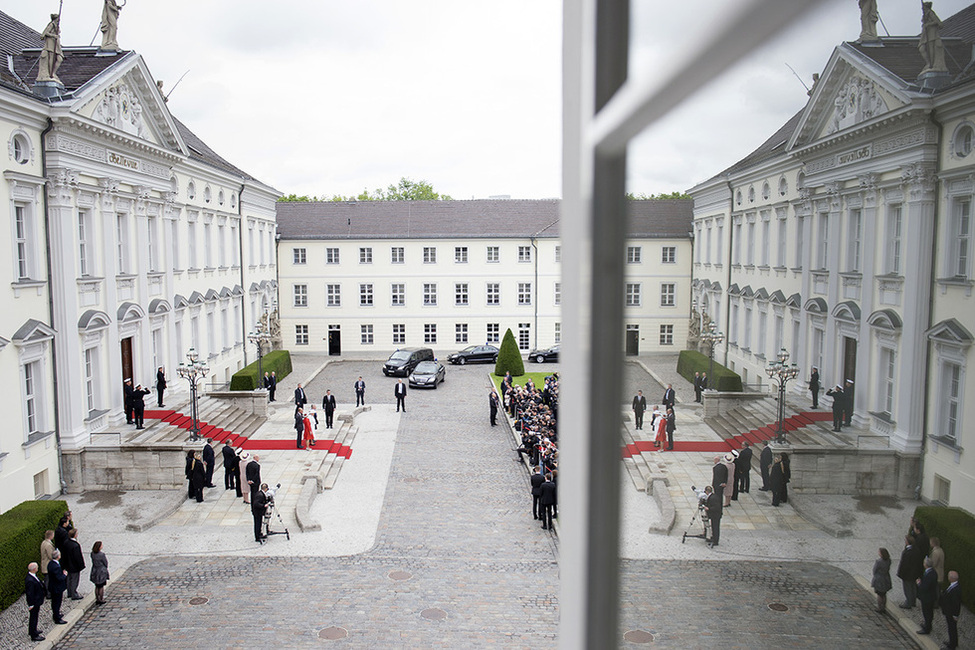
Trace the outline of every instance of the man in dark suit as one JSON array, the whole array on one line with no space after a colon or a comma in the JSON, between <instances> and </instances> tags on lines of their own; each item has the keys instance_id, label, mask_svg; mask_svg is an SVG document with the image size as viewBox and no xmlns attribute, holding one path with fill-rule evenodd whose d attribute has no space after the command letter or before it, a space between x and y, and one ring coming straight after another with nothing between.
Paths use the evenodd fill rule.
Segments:
<instances>
[{"instance_id":1,"label":"man in dark suit","mask_svg":"<svg viewBox=\"0 0 975 650\"><path fill-rule=\"evenodd\" d=\"M843 422L844 398L843 389L838 385L831 389L826 391L826 395L832 397L833 431L840 432Z\"/></svg>"},{"instance_id":2,"label":"man in dark suit","mask_svg":"<svg viewBox=\"0 0 975 650\"><path fill-rule=\"evenodd\" d=\"M407 392L407 387L400 378L394 386L394 396L396 400L396 411L399 412L401 407L403 412L405 412L405 399Z\"/></svg>"},{"instance_id":3,"label":"man in dark suit","mask_svg":"<svg viewBox=\"0 0 975 650\"><path fill-rule=\"evenodd\" d=\"M266 536L263 532L263 522L267 506L268 500L266 492L267 488L267 484L261 484L257 491L253 494L251 503L254 526L255 541L263 543Z\"/></svg>"},{"instance_id":4,"label":"man in dark suit","mask_svg":"<svg viewBox=\"0 0 975 650\"><path fill-rule=\"evenodd\" d=\"M277 383L276 372L272 371L268 380L269 401L274 402L275 400L275 394Z\"/></svg>"},{"instance_id":5,"label":"man in dark suit","mask_svg":"<svg viewBox=\"0 0 975 650\"><path fill-rule=\"evenodd\" d=\"M695 394L695 403L701 403L701 396L703 389L701 382L701 376L699 372L695 372L693 383L693 387Z\"/></svg>"},{"instance_id":6,"label":"man in dark suit","mask_svg":"<svg viewBox=\"0 0 975 650\"><path fill-rule=\"evenodd\" d=\"M745 441L741 450L735 462L736 471L736 475L738 483L738 492L747 493L750 491L750 475L753 453L749 442Z\"/></svg>"},{"instance_id":7,"label":"man in dark suit","mask_svg":"<svg viewBox=\"0 0 975 650\"><path fill-rule=\"evenodd\" d=\"M708 493L706 504L707 513L710 521L712 535L709 541L712 547L719 545L720 535L720 524L723 513L723 497L720 491L713 488L713 486L706 486L704 491Z\"/></svg>"},{"instance_id":8,"label":"man in dark suit","mask_svg":"<svg viewBox=\"0 0 975 650\"><path fill-rule=\"evenodd\" d=\"M924 571L921 577L917 579L917 592L921 605L923 620L921 627L916 634L926 635L931 633L933 622L934 607L936 603L938 594L938 582L937 573L932 566L929 558L924 558L923 563Z\"/></svg>"},{"instance_id":9,"label":"man in dark suit","mask_svg":"<svg viewBox=\"0 0 975 650\"><path fill-rule=\"evenodd\" d=\"M144 397L152 392L148 388L143 388L140 383L132 392L131 400L134 423L136 429L144 429L144 409L145 411Z\"/></svg>"},{"instance_id":10,"label":"man in dark suit","mask_svg":"<svg viewBox=\"0 0 975 650\"><path fill-rule=\"evenodd\" d=\"M296 443L297 449L302 449L304 448L302 444L304 429L304 415L303 410L300 406L296 408L294 416L294 427L296 431Z\"/></svg>"},{"instance_id":11,"label":"man in dark suit","mask_svg":"<svg viewBox=\"0 0 975 650\"><path fill-rule=\"evenodd\" d=\"M542 509L541 515L542 519L542 529L548 529L552 528L553 513L557 500L557 490L551 474L547 474L540 488L540 496L539 498Z\"/></svg>"},{"instance_id":12,"label":"man in dark suit","mask_svg":"<svg viewBox=\"0 0 975 650\"><path fill-rule=\"evenodd\" d=\"M26 600L29 612L29 634L32 641L43 641L45 638L37 627L40 608L45 600L46 590L37 574L38 566L37 562L31 562L28 566L28 573L25 580L25 588Z\"/></svg>"},{"instance_id":13,"label":"man in dark suit","mask_svg":"<svg viewBox=\"0 0 975 650\"><path fill-rule=\"evenodd\" d=\"M768 442L770 441L766 440L763 443L764 446L760 455L760 468L762 479L762 486L759 491L770 491L770 469L773 463L773 454Z\"/></svg>"},{"instance_id":14,"label":"man in dark suit","mask_svg":"<svg viewBox=\"0 0 975 650\"><path fill-rule=\"evenodd\" d=\"M664 392L662 402L665 408L673 408L676 398L674 389L672 388L672 384L668 384Z\"/></svg>"},{"instance_id":15,"label":"man in dark suit","mask_svg":"<svg viewBox=\"0 0 975 650\"><path fill-rule=\"evenodd\" d=\"M212 438L207 438L205 445L202 451L202 458L205 465L205 484L207 488L211 488L215 487L212 482L215 464L215 453L212 445L213 441Z\"/></svg>"},{"instance_id":16,"label":"man in dark suit","mask_svg":"<svg viewBox=\"0 0 975 650\"><path fill-rule=\"evenodd\" d=\"M164 392L167 386L164 367L160 366L157 370L156 380L157 402L157 407L161 408L165 406L163 402Z\"/></svg>"},{"instance_id":17,"label":"man in dark suit","mask_svg":"<svg viewBox=\"0 0 975 650\"><path fill-rule=\"evenodd\" d=\"M912 609L915 605L917 594L917 582L923 572L923 556L915 544L915 538L909 534L905 539L905 546L901 556L896 575L901 580L906 601L899 606L903 609Z\"/></svg>"},{"instance_id":18,"label":"man in dark suit","mask_svg":"<svg viewBox=\"0 0 975 650\"><path fill-rule=\"evenodd\" d=\"M714 464L712 468L712 479L711 486L715 494L723 494L724 489L729 479L727 466L722 461L721 456L714 456Z\"/></svg>"},{"instance_id":19,"label":"man in dark suit","mask_svg":"<svg viewBox=\"0 0 975 650\"><path fill-rule=\"evenodd\" d=\"M294 400L296 407L303 408L307 402L307 400L301 383L299 383L296 388L294 394Z\"/></svg>"},{"instance_id":20,"label":"man in dark suit","mask_svg":"<svg viewBox=\"0 0 975 650\"><path fill-rule=\"evenodd\" d=\"M535 467L534 472L530 478L530 482L531 486L530 491L532 498L532 508L533 518L537 520L541 518L540 505L541 487L545 480L540 467Z\"/></svg>"},{"instance_id":21,"label":"man in dark suit","mask_svg":"<svg viewBox=\"0 0 975 650\"><path fill-rule=\"evenodd\" d=\"M225 440L222 450L223 462L225 473L225 490L234 489L237 485L239 478L239 459L229 441Z\"/></svg>"},{"instance_id":22,"label":"man in dark suit","mask_svg":"<svg viewBox=\"0 0 975 650\"><path fill-rule=\"evenodd\" d=\"M260 457L258 455L254 455L252 461L246 465L246 472L245 476L251 495L251 502L253 502L254 495L259 491L261 484L261 470L259 462Z\"/></svg>"},{"instance_id":23,"label":"man in dark suit","mask_svg":"<svg viewBox=\"0 0 975 650\"><path fill-rule=\"evenodd\" d=\"M491 426L496 426L497 415L500 405L500 401L496 391L492 390L489 397L490 419Z\"/></svg>"},{"instance_id":24,"label":"man in dark suit","mask_svg":"<svg viewBox=\"0 0 975 650\"><path fill-rule=\"evenodd\" d=\"M131 378L126 378L123 383L123 401L127 424L133 424L132 394L134 390Z\"/></svg>"},{"instance_id":25,"label":"man in dark suit","mask_svg":"<svg viewBox=\"0 0 975 650\"><path fill-rule=\"evenodd\" d=\"M635 425L635 429L642 429L644 413L647 408L647 399L642 395L642 390L638 390L632 401L632 409L634 413Z\"/></svg>"},{"instance_id":26,"label":"man in dark suit","mask_svg":"<svg viewBox=\"0 0 975 650\"><path fill-rule=\"evenodd\" d=\"M55 550L47 568L48 579L49 581L48 588L51 600L51 606L54 624L66 624L62 617L61 609L64 593L67 588L67 571L63 569L60 563L60 552Z\"/></svg>"},{"instance_id":27,"label":"man in dark suit","mask_svg":"<svg viewBox=\"0 0 975 650\"><path fill-rule=\"evenodd\" d=\"M667 450L673 450L674 441L673 436L676 429L676 417L673 408L668 408L666 418L667 422L665 427L668 440L668 445Z\"/></svg>"},{"instance_id":28,"label":"man in dark suit","mask_svg":"<svg viewBox=\"0 0 975 650\"><path fill-rule=\"evenodd\" d=\"M270 387L271 381L269 372L265 372L262 381L261 379L263 388L269 392L269 401L274 401L270 399Z\"/></svg>"},{"instance_id":29,"label":"man in dark suit","mask_svg":"<svg viewBox=\"0 0 975 650\"><path fill-rule=\"evenodd\" d=\"M67 573L67 588L68 596L73 600L79 600L83 597L77 592L79 584L81 571L86 567L83 553L80 544L77 540L78 528L73 528L69 533L69 538L65 543L61 561L62 566Z\"/></svg>"},{"instance_id":30,"label":"man in dark suit","mask_svg":"<svg viewBox=\"0 0 975 650\"><path fill-rule=\"evenodd\" d=\"M366 385L361 376L359 376L358 380L354 384L354 389L356 397L356 407L365 405L364 398L365 389Z\"/></svg>"},{"instance_id":31,"label":"man in dark suit","mask_svg":"<svg viewBox=\"0 0 975 650\"><path fill-rule=\"evenodd\" d=\"M820 379L818 369L815 365L812 369L809 382L809 387L812 397L812 409L818 409L818 401L820 389Z\"/></svg>"},{"instance_id":32,"label":"man in dark suit","mask_svg":"<svg viewBox=\"0 0 975 650\"><path fill-rule=\"evenodd\" d=\"M850 379L846 379L843 391L844 395L844 426L851 426L854 407L854 382Z\"/></svg>"},{"instance_id":33,"label":"man in dark suit","mask_svg":"<svg viewBox=\"0 0 975 650\"><path fill-rule=\"evenodd\" d=\"M769 482L772 495L772 506L777 507L780 503L784 501L783 496L786 492L786 480L784 467L782 461L781 456L776 456L769 473Z\"/></svg>"},{"instance_id":34,"label":"man in dark suit","mask_svg":"<svg viewBox=\"0 0 975 650\"><path fill-rule=\"evenodd\" d=\"M333 428L333 423L334 413L336 409L336 403L335 396L330 393L330 390L326 390L326 393L323 399L323 407L325 415L326 424L326 428L330 429Z\"/></svg>"},{"instance_id":35,"label":"man in dark suit","mask_svg":"<svg viewBox=\"0 0 975 650\"><path fill-rule=\"evenodd\" d=\"M959 584L959 574L955 571L948 571L948 577L949 585L942 594L940 603L942 612L945 616L949 640L944 646L950 650L953 650L958 647L958 637L957 624L960 613L961 605L961 592Z\"/></svg>"}]
</instances>

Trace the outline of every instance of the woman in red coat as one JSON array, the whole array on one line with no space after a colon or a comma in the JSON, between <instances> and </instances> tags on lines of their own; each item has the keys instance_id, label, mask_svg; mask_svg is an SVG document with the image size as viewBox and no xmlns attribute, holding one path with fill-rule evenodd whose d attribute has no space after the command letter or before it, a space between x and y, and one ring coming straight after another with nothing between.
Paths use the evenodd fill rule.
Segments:
<instances>
[{"instance_id":1,"label":"woman in red coat","mask_svg":"<svg viewBox=\"0 0 975 650\"><path fill-rule=\"evenodd\" d=\"M303 442L306 448L310 450L311 446L315 445L315 440L312 428L311 420L309 416L305 414L304 421L304 427Z\"/></svg>"},{"instance_id":2,"label":"woman in red coat","mask_svg":"<svg viewBox=\"0 0 975 650\"><path fill-rule=\"evenodd\" d=\"M655 447L663 449L664 446L667 440L666 433L667 418L662 416L657 418L656 429L657 427L656 436L654 442Z\"/></svg>"}]
</instances>

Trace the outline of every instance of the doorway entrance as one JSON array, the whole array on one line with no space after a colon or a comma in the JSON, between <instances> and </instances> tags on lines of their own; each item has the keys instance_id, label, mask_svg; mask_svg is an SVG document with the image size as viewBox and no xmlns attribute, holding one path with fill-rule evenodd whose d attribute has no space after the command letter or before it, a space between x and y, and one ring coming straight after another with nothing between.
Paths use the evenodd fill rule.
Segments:
<instances>
[{"instance_id":1,"label":"doorway entrance","mask_svg":"<svg viewBox=\"0 0 975 650\"><path fill-rule=\"evenodd\" d=\"M638 356L639 352L639 325L628 325L625 333L626 337L625 344L625 352L626 356Z\"/></svg>"},{"instance_id":2,"label":"doorway entrance","mask_svg":"<svg viewBox=\"0 0 975 650\"><path fill-rule=\"evenodd\" d=\"M339 356L341 353L341 334L339 325L328 325L328 354L331 356Z\"/></svg>"},{"instance_id":3,"label":"doorway entrance","mask_svg":"<svg viewBox=\"0 0 975 650\"><path fill-rule=\"evenodd\" d=\"M121 339L120 346L121 353L122 375L123 383L125 379L133 379L133 385L137 384L134 380L134 374L132 350L133 348L133 338L130 337Z\"/></svg>"}]
</instances>

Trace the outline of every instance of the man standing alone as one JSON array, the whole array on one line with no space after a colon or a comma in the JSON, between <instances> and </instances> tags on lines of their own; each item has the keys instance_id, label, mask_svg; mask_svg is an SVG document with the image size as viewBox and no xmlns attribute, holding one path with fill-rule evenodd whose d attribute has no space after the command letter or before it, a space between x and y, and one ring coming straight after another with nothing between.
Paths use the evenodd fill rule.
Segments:
<instances>
[{"instance_id":1,"label":"man standing alone","mask_svg":"<svg viewBox=\"0 0 975 650\"><path fill-rule=\"evenodd\" d=\"M735 461L737 482L738 480L737 492L748 493L750 490L750 474L753 452L750 447L750 443L745 440L743 447Z\"/></svg>"},{"instance_id":2,"label":"man standing alone","mask_svg":"<svg viewBox=\"0 0 975 650\"><path fill-rule=\"evenodd\" d=\"M330 429L333 428L333 423L334 413L336 409L336 401L334 395L330 394L330 390L326 390L326 393L323 399L323 407L325 414L326 428Z\"/></svg>"},{"instance_id":3,"label":"man standing alone","mask_svg":"<svg viewBox=\"0 0 975 650\"><path fill-rule=\"evenodd\" d=\"M840 432L843 423L844 395L842 388L838 385L831 389L826 391L826 395L832 397L833 431Z\"/></svg>"},{"instance_id":4,"label":"man standing alone","mask_svg":"<svg viewBox=\"0 0 975 650\"><path fill-rule=\"evenodd\" d=\"M699 372L695 372L695 376L693 382L693 386L695 394L695 402L699 403L703 402L701 397L703 390L703 380Z\"/></svg>"},{"instance_id":5,"label":"man standing alone","mask_svg":"<svg viewBox=\"0 0 975 650\"><path fill-rule=\"evenodd\" d=\"M490 420L491 426L496 426L497 422L496 421L500 403L498 395L496 391L493 389L489 397L490 415Z\"/></svg>"},{"instance_id":6,"label":"man standing alone","mask_svg":"<svg viewBox=\"0 0 975 650\"><path fill-rule=\"evenodd\" d=\"M164 367L160 366L157 370L156 382L157 400L157 407L161 408L165 406L163 402L164 392L167 386Z\"/></svg>"},{"instance_id":7,"label":"man standing alone","mask_svg":"<svg viewBox=\"0 0 975 650\"><path fill-rule=\"evenodd\" d=\"M255 541L262 543L265 537L262 530L264 518L267 506L267 484L261 484L259 488L253 495L251 506L254 524Z\"/></svg>"},{"instance_id":8,"label":"man standing alone","mask_svg":"<svg viewBox=\"0 0 975 650\"><path fill-rule=\"evenodd\" d=\"M945 617L947 626L949 640L946 645L948 649L952 650L958 647L958 639L957 624L960 613L961 605L961 592L959 584L959 574L955 571L950 571L948 574L949 585L942 594L941 601L941 610Z\"/></svg>"},{"instance_id":9,"label":"man standing alone","mask_svg":"<svg viewBox=\"0 0 975 650\"><path fill-rule=\"evenodd\" d=\"M407 391L407 387L400 378L394 386L394 396L396 400L396 411L399 412L401 408L404 413L405 411L405 399Z\"/></svg>"},{"instance_id":10,"label":"man standing alone","mask_svg":"<svg viewBox=\"0 0 975 650\"><path fill-rule=\"evenodd\" d=\"M38 566L37 562L33 562L28 565L28 572L25 582L25 586L26 600L29 612L29 634L32 641L42 641L46 639L37 628L40 608L44 601L46 593L46 590L37 574Z\"/></svg>"},{"instance_id":11,"label":"man standing alone","mask_svg":"<svg viewBox=\"0 0 975 650\"><path fill-rule=\"evenodd\" d=\"M646 398L642 395L642 390L638 390L636 396L634 396L632 404L632 410L634 411L635 423L636 429L642 429L643 419L644 413L647 408L647 403Z\"/></svg>"},{"instance_id":12,"label":"man standing alone","mask_svg":"<svg viewBox=\"0 0 975 650\"><path fill-rule=\"evenodd\" d=\"M356 407L365 405L364 398L365 389L366 385L361 376L359 376L358 380L354 384L354 389L356 397Z\"/></svg>"},{"instance_id":13,"label":"man standing alone","mask_svg":"<svg viewBox=\"0 0 975 650\"><path fill-rule=\"evenodd\" d=\"M706 486L705 491L706 493L710 487L711 491L707 497L706 506L708 515L711 525L712 536L709 541L711 546L715 546L719 545L720 533L720 524L723 513L723 498L719 491L710 486Z\"/></svg>"},{"instance_id":14,"label":"man standing alone","mask_svg":"<svg viewBox=\"0 0 975 650\"><path fill-rule=\"evenodd\" d=\"M294 399L296 407L303 408L307 402L307 400L301 383L299 383L296 388L294 394Z\"/></svg>"},{"instance_id":15,"label":"man standing alone","mask_svg":"<svg viewBox=\"0 0 975 650\"><path fill-rule=\"evenodd\" d=\"M662 402L665 408L673 408L675 403L676 398L674 389L672 388L672 384L668 384L664 392Z\"/></svg>"},{"instance_id":16,"label":"man standing alone","mask_svg":"<svg viewBox=\"0 0 975 650\"><path fill-rule=\"evenodd\" d=\"M815 365L812 369L809 382L809 387L812 397L812 409L818 409L818 398L820 390L820 379L818 369Z\"/></svg>"},{"instance_id":17,"label":"man standing alone","mask_svg":"<svg viewBox=\"0 0 975 650\"><path fill-rule=\"evenodd\" d=\"M210 488L216 487L212 483L213 474L215 465L215 453L212 445L213 439L207 437L205 445L202 451L202 456L205 466L205 487Z\"/></svg>"}]
</instances>

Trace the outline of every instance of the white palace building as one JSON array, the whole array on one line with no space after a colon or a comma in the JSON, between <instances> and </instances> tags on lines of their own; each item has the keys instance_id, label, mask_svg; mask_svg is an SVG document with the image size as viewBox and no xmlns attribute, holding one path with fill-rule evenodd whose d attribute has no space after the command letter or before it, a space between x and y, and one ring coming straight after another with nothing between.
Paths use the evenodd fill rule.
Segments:
<instances>
[{"instance_id":1,"label":"white palace building","mask_svg":"<svg viewBox=\"0 0 975 650\"><path fill-rule=\"evenodd\" d=\"M694 198L694 296L727 337L715 356L753 385L765 379L764 369L783 346L802 370L794 389L803 393L812 366L818 367L825 388L853 380L856 424L883 438L903 456L901 484L912 489L919 484L923 499L975 510L975 382L966 375L975 365L975 281L972 207L975 194L975 8L971 7L943 21L944 66L925 67L916 36L843 43L834 49L804 108L745 159L688 191Z\"/></svg>"},{"instance_id":2,"label":"white palace building","mask_svg":"<svg viewBox=\"0 0 975 650\"><path fill-rule=\"evenodd\" d=\"M24 501L79 488L79 458L95 433L124 428L122 379L153 389L157 367L166 366L171 391L187 391L174 369L192 345L210 365L212 377L221 383L245 363L245 334L272 303L275 292L275 190L230 165L172 116L143 59L134 51L100 52L94 47L64 47L64 61L57 72L61 85L35 83L42 41L39 33L0 12L0 44L5 62L0 73L0 135L7 151L0 188L7 225L0 228L0 248L8 262L0 266L0 374L7 379L0 404L8 419L0 434L0 512ZM145 403L155 404L154 392Z\"/></svg>"}]
</instances>

